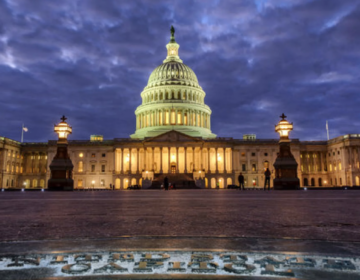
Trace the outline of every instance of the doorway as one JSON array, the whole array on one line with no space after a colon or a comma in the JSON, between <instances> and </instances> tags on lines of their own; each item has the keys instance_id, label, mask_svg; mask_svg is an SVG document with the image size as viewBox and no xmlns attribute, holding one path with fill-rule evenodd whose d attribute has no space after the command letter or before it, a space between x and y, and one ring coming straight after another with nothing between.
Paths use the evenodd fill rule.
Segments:
<instances>
[{"instance_id":1,"label":"doorway","mask_svg":"<svg viewBox=\"0 0 360 280\"><path fill-rule=\"evenodd\" d=\"M171 165L171 174L175 174L176 172L176 165L177 164L173 163Z\"/></svg>"}]
</instances>

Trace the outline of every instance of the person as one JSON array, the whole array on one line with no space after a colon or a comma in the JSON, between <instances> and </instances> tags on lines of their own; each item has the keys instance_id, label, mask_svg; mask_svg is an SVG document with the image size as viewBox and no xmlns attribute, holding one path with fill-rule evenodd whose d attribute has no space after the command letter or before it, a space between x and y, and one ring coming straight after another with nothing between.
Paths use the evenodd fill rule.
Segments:
<instances>
[{"instance_id":1,"label":"person","mask_svg":"<svg viewBox=\"0 0 360 280\"><path fill-rule=\"evenodd\" d=\"M244 177L241 172L238 177L239 186L239 190L245 190L244 185Z\"/></svg>"},{"instance_id":2,"label":"person","mask_svg":"<svg viewBox=\"0 0 360 280\"><path fill-rule=\"evenodd\" d=\"M167 177L165 177L164 180L164 187L166 191L168 190L169 182Z\"/></svg>"},{"instance_id":3,"label":"person","mask_svg":"<svg viewBox=\"0 0 360 280\"><path fill-rule=\"evenodd\" d=\"M270 179L271 173L269 169L270 168L267 168L264 174L265 176L265 177L264 191L266 191L266 185L268 185L268 189L270 192Z\"/></svg>"}]
</instances>

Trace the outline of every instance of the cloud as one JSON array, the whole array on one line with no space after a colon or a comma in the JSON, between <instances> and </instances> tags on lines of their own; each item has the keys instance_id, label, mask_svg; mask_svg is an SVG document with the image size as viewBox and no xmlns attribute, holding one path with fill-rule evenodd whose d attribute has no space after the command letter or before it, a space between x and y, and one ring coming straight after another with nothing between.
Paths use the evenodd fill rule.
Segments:
<instances>
[{"instance_id":1,"label":"cloud","mask_svg":"<svg viewBox=\"0 0 360 280\"><path fill-rule=\"evenodd\" d=\"M273 129L283 111L294 124L293 137L308 140L325 138L324 127L325 121L329 120L334 136L347 133L357 133L359 93L360 57L360 7L356 0L298 0L288 1L260 0L196 1L192 0L176 1L130 1L66 0L58 2L43 0L2 0L0 4L0 118L8 120L0 124L0 135L18 140L23 122L29 129L25 139L29 141L45 141L56 138L51 127L64 113L73 127L72 139L88 139L91 134L103 134L105 138L127 137L135 131L135 109L141 102L140 93L146 85L150 74L165 58L170 26L174 25L176 29L176 39L180 46L180 57L193 69L206 93L205 103L212 109L212 131L218 135L239 138L246 133L256 133L259 138L278 138Z\"/></svg>"}]
</instances>

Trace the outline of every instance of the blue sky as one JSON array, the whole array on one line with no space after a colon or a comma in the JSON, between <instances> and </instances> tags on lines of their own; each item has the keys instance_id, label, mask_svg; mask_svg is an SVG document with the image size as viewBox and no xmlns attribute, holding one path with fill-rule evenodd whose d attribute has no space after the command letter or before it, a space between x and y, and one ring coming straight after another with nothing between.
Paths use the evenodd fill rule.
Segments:
<instances>
[{"instance_id":1,"label":"blue sky","mask_svg":"<svg viewBox=\"0 0 360 280\"><path fill-rule=\"evenodd\" d=\"M330 138L349 133L360 133L359 107L360 101L360 1L352 0L244 0L164 1L66 0L60 1L40 0L0 0L0 135L20 141L22 122L30 129L25 135L25 141L45 141L56 138L52 127L64 113L73 127L73 135L68 139L89 139L90 134L102 134L107 139L127 137L135 131L135 109L141 102L140 93L146 85L150 74L165 59L170 26L174 24L176 39L180 46L180 58L194 70L206 94L205 102L212 110L212 131L222 137L242 138L243 134L254 133L260 138L277 138L274 127L283 111L295 125L290 137L302 140L317 140L326 138L325 122L329 120Z\"/></svg>"}]
</instances>

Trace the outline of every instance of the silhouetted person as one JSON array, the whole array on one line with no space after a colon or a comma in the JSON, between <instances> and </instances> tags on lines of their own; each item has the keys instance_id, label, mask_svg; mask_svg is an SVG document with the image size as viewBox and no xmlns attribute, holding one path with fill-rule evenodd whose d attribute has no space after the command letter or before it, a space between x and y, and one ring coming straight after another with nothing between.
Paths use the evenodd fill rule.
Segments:
<instances>
[{"instance_id":1,"label":"silhouetted person","mask_svg":"<svg viewBox=\"0 0 360 280\"><path fill-rule=\"evenodd\" d=\"M238 177L239 186L239 190L245 190L244 185L244 177L241 172Z\"/></svg>"},{"instance_id":2,"label":"silhouetted person","mask_svg":"<svg viewBox=\"0 0 360 280\"><path fill-rule=\"evenodd\" d=\"M164 180L164 188L167 192L169 186L169 182L167 177L165 177Z\"/></svg>"},{"instance_id":3,"label":"silhouetted person","mask_svg":"<svg viewBox=\"0 0 360 280\"><path fill-rule=\"evenodd\" d=\"M270 192L270 181L271 173L269 169L270 168L267 168L264 174L265 176L265 177L264 191L266 191L266 185L268 185L268 189Z\"/></svg>"}]
</instances>

